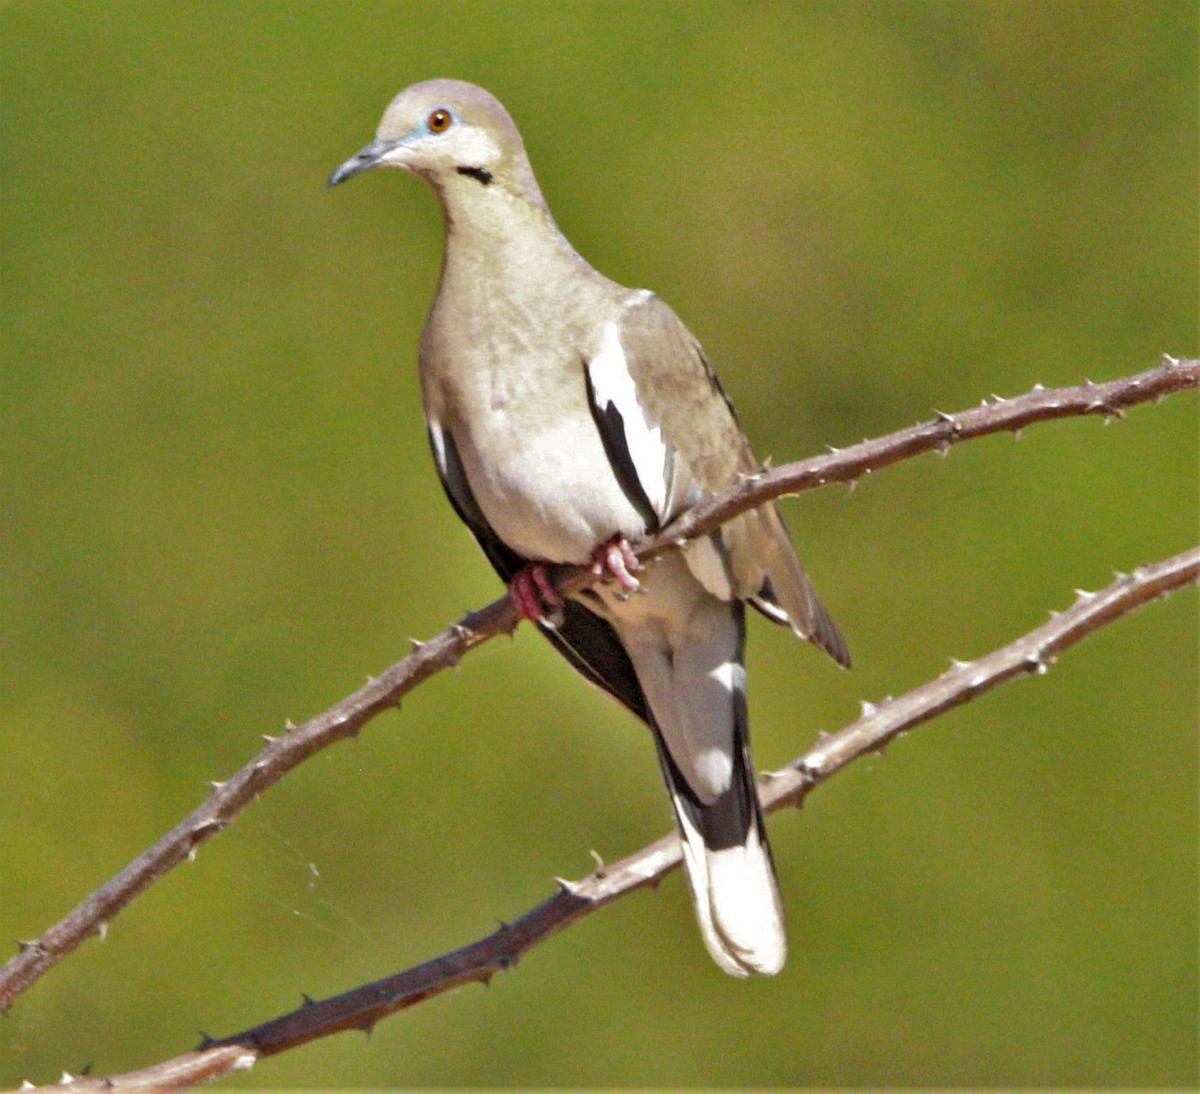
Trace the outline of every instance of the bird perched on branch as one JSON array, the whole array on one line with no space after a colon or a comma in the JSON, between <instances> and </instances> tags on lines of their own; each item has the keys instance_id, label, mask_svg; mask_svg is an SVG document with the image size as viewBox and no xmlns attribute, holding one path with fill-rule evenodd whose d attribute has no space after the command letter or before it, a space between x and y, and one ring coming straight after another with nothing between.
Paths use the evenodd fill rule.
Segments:
<instances>
[{"instance_id":1,"label":"bird perched on branch","mask_svg":"<svg viewBox=\"0 0 1200 1094\"><path fill-rule=\"evenodd\" d=\"M376 166L399 167L426 180L440 199L445 221L445 253L437 295L421 339L419 361L424 405L436 466L451 503L507 585L521 614L537 626L577 670L650 725L672 801L701 932L716 964L733 976L778 973L787 955L784 919L749 751L744 665L745 603L818 645L843 665L850 664L845 642L808 583L773 503L747 513L642 570L629 544L664 526L682 511L758 469L736 415L700 345L666 304L648 291L625 289L599 274L578 255L554 223L512 119L493 95L466 82L435 80L412 85L388 105L375 140L333 173L331 187ZM602 581L563 601L546 574L548 563L591 565Z\"/></svg>"}]
</instances>

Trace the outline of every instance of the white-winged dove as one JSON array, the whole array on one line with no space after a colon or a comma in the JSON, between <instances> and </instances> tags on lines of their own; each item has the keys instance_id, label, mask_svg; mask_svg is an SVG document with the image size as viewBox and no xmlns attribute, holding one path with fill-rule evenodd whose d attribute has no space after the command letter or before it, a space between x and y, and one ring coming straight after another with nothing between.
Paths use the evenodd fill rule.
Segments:
<instances>
[{"instance_id":1,"label":"white-winged dove","mask_svg":"<svg viewBox=\"0 0 1200 1094\"><path fill-rule=\"evenodd\" d=\"M435 80L412 85L389 104L373 142L335 171L331 187L377 165L403 168L430 183L443 206L446 240L440 284L420 342L420 377L434 458L448 498L506 584L523 615L532 620L575 668L650 725L673 804L702 935L716 964L733 976L780 971L787 953L784 919L749 753L743 658L746 602L849 665L846 645L802 571L775 505L766 505L665 557L639 578L629 543L665 525L682 511L758 469L735 413L701 347L668 306L648 291L624 289L592 269L573 249L552 220L514 123L494 96L466 82ZM591 564L606 580L563 603L545 576L547 563Z\"/></svg>"}]
</instances>

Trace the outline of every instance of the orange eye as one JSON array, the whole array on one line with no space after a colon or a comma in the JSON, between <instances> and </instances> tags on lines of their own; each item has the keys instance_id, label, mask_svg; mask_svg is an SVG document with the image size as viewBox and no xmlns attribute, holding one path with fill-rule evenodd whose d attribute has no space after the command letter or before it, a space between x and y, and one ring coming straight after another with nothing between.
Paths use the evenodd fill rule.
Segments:
<instances>
[{"instance_id":1,"label":"orange eye","mask_svg":"<svg viewBox=\"0 0 1200 1094\"><path fill-rule=\"evenodd\" d=\"M450 127L452 120L452 116L448 110L439 108L432 111L427 118L427 126L431 133L439 134L445 131Z\"/></svg>"}]
</instances>

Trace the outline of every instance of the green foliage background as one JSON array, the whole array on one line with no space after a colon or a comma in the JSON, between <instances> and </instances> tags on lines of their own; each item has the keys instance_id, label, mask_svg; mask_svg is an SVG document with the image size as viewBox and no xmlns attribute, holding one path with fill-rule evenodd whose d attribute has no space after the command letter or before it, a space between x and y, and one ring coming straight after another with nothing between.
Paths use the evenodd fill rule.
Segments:
<instances>
[{"instance_id":1,"label":"green foliage background","mask_svg":"<svg viewBox=\"0 0 1200 1094\"><path fill-rule=\"evenodd\" d=\"M442 497L426 449L414 368L416 340L437 278L441 230L432 196L400 173L378 172L327 194L328 172L369 140L388 98L411 81L445 74L484 83L514 112L559 223L583 254L615 279L660 291L707 345L761 455L794 459L1001 394L1126 374L1197 349L1197 10L1186 2L974 3L91 3L27 0L2 7L3 376L0 663L0 936L32 938L182 817L285 722L318 712L499 588ZM779 979L739 984L720 975L701 949L679 878L623 902L543 946L488 990L466 989L386 1021L369 1040L345 1035L261 1065L234 1085L1193 1085L1197 1079L1197 796L1195 595L1146 608L1071 652L1054 671L962 708L835 780L771 827L791 919L792 961ZM670 822L648 738L526 628L422 688L397 714L307 764L21 1000L0 1027L0 1085L139 1066L294 1007L465 943L549 894L553 875L577 875L664 832ZM1019 635L1086 588L1196 540L1196 401L1182 396L1105 428L1090 418L982 441L786 505L794 538L856 654L852 675L763 624L750 637L757 762L777 767L875 701Z\"/></svg>"}]
</instances>

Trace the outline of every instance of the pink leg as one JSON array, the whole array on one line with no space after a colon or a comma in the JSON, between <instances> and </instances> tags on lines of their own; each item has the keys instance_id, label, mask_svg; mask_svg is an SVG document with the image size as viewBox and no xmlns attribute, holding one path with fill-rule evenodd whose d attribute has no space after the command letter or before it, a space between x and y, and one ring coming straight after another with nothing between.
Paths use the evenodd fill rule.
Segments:
<instances>
[{"instance_id":1,"label":"pink leg","mask_svg":"<svg viewBox=\"0 0 1200 1094\"><path fill-rule=\"evenodd\" d=\"M626 592L632 593L640 590L640 583L633 572L641 570L642 566L626 539L620 535L597 548L593 555L591 570L593 574L603 578L607 574L615 579Z\"/></svg>"},{"instance_id":2,"label":"pink leg","mask_svg":"<svg viewBox=\"0 0 1200 1094\"><path fill-rule=\"evenodd\" d=\"M515 575L509 586L510 596L522 617L532 622L539 623L553 628L561 623L564 604L548 576L545 563L531 563Z\"/></svg>"}]
</instances>

